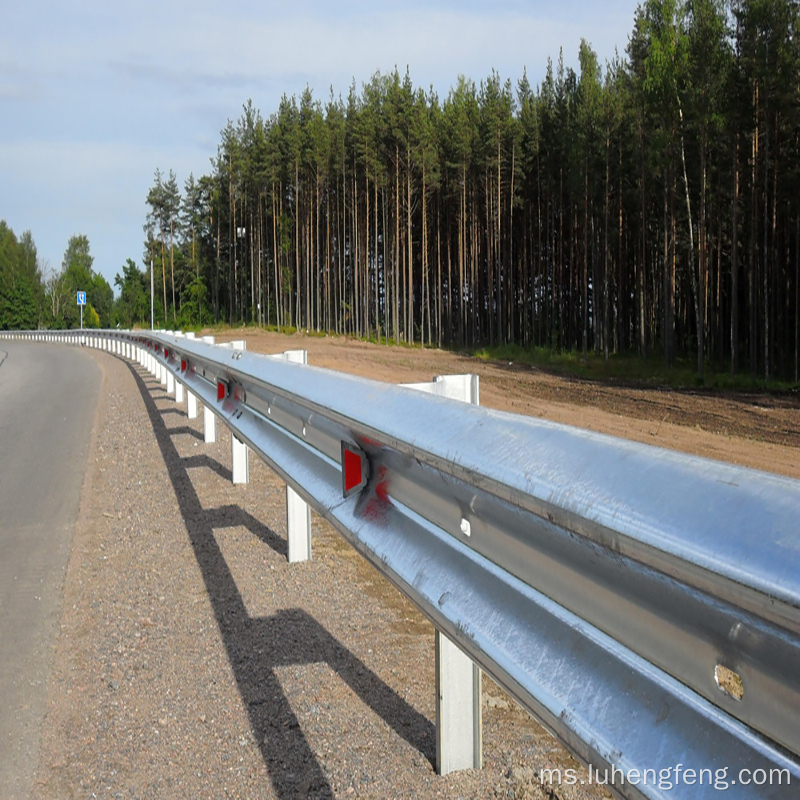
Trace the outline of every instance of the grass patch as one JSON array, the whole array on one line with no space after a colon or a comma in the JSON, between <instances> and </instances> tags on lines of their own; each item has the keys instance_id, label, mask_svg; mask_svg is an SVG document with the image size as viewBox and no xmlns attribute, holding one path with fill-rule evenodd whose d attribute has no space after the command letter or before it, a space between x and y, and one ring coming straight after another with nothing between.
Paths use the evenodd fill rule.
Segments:
<instances>
[{"instance_id":1,"label":"grass patch","mask_svg":"<svg viewBox=\"0 0 800 800\"><path fill-rule=\"evenodd\" d=\"M697 377L695 359L678 359L669 369L660 357L652 354L646 359L630 354L611 354L607 360L591 351L585 355L580 351L555 351L545 347L523 347L517 343L464 351L468 355L481 360L527 364L557 375L624 385L682 390L697 390L743 392L798 393L800 384L789 381L771 380L766 386L763 379L744 373L731 376L729 371L716 371L708 365L703 378ZM396 342L383 336L378 340L375 334L367 338L332 332L298 329L293 326L275 326L242 325L235 327L221 323L204 328L203 332L211 334L239 334L269 332L291 335L298 333L317 338L340 337L410 350L431 349L417 342L410 344L403 340Z\"/></svg>"},{"instance_id":2,"label":"grass patch","mask_svg":"<svg viewBox=\"0 0 800 800\"><path fill-rule=\"evenodd\" d=\"M592 352L585 355L580 351L553 351L545 347L524 348L513 344L478 349L470 353L483 361L493 360L527 364L555 374L603 382L612 382L653 387L667 387L677 389L704 389L716 391L761 392L783 392L798 391L800 385L788 381L772 380L766 385L763 379L740 373L732 376L726 371L715 371L708 365L702 378L697 375L695 360L678 358L672 367L667 367L662 359L654 356L644 359L634 355L611 354L607 360Z\"/></svg>"}]
</instances>

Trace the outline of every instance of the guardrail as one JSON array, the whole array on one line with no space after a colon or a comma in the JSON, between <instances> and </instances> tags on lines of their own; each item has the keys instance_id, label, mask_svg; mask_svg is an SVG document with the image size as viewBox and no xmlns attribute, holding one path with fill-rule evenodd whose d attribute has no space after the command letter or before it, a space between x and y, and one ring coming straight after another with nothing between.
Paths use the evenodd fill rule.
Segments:
<instances>
[{"instance_id":1,"label":"guardrail","mask_svg":"<svg viewBox=\"0 0 800 800\"><path fill-rule=\"evenodd\" d=\"M235 481L251 448L364 556L417 605L444 634L625 797L707 797L723 788L733 797L797 797L800 784L800 481L622 440L535 419L489 410L420 392L251 353L169 332L86 332L4 334L103 347L147 366L168 386L183 387L204 406L208 427L218 418L232 430ZM449 653L438 649L437 764L440 771L480 764L480 679L474 666L448 668ZM290 561L311 557L308 511L296 510L290 525ZM464 399L477 400L477 385L466 384Z\"/></svg>"}]
</instances>

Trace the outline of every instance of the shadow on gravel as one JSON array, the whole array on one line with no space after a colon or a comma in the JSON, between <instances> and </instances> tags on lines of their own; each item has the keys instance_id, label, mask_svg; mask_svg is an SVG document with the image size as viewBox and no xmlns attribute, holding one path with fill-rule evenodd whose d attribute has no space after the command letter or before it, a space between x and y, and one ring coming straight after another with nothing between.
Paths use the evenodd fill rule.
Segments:
<instances>
[{"instance_id":1,"label":"shadow on gravel","mask_svg":"<svg viewBox=\"0 0 800 800\"><path fill-rule=\"evenodd\" d=\"M204 438L203 434L188 426L181 426L183 427L169 428L169 436L184 435L190 435L202 442L204 442Z\"/></svg>"},{"instance_id":2,"label":"shadow on gravel","mask_svg":"<svg viewBox=\"0 0 800 800\"><path fill-rule=\"evenodd\" d=\"M187 413L182 409L178 407L168 408L159 410L163 415L174 414L178 416L187 417Z\"/></svg>"},{"instance_id":3,"label":"shadow on gravel","mask_svg":"<svg viewBox=\"0 0 800 800\"><path fill-rule=\"evenodd\" d=\"M187 470L187 460L180 456L171 438L175 431L168 429L143 377L135 367L128 364L142 396L163 456L228 655L241 697L248 712L252 730L276 793L282 798L333 798L333 791L305 736L276 673L276 668L325 662L374 713L380 717L401 737L433 763L435 758L435 732L433 724L411 706L303 609L286 609L269 618L254 618L250 616L214 535L214 528L243 524L277 551L276 534L235 505L212 509L203 509ZM287 553L284 541L281 552Z\"/></svg>"},{"instance_id":4,"label":"shadow on gravel","mask_svg":"<svg viewBox=\"0 0 800 800\"><path fill-rule=\"evenodd\" d=\"M288 559L288 549L286 540L276 534L259 520L237 505L229 505L212 509L207 509L205 513L209 519L211 526L215 529L239 527L244 527L278 554Z\"/></svg>"},{"instance_id":5,"label":"shadow on gravel","mask_svg":"<svg viewBox=\"0 0 800 800\"><path fill-rule=\"evenodd\" d=\"M231 469L224 466L214 459L206 455L198 455L182 458L183 467L186 469L206 468L214 472L228 482L232 482L232 473Z\"/></svg>"}]
</instances>

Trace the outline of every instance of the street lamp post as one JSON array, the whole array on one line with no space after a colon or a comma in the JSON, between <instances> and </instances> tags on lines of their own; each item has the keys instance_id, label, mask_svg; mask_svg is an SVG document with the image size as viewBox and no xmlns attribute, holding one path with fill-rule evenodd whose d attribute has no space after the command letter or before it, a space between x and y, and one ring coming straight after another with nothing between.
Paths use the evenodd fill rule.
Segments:
<instances>
[{"instance_id":1,"label":"street lamp post","mask_svg":"<svg viewBox=\"0 0 800 800\"><path fill-rule=\"evenodd\" d=\"M240 248L242 243L246 235L246 228L237 226L236 231L237 242L240 242L239 246ZM238 252L236 260L238 269Z\"/></svg>"}]
</instances>

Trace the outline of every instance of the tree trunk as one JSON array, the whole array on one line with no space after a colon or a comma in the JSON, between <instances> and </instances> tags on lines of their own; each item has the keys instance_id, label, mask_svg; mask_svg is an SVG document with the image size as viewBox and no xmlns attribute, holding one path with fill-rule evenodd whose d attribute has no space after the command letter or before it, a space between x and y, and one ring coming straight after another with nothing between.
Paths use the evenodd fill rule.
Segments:
<instances>
[{"instance_id":1,"label":"tree trunk","mask_svg":"<svg viewBox=\"0 0 800 800\"><path fill-rule=\"evenodd\" d=\"M704 330L703 307L701 299L702 286L698 287L698 278L695 268L694 236L691 203L686 165L682 109L679 102L678 106L681 129L680 139L681 153L681 162L685 194L685 200L687 212L687 221L689 240L689 266L695 315L697 343L697 373L700 378L704 373ZM702 171L704 167L704 153L701 153ZM701 193L704 193L704 186L701 186Z\"/></svg>"},{"instance_id":2,"label":"tree trunk","mask_svg":"<svg viewBox=\"0 0 800 800\"><path fill-rule=\"evenodd\" d=\"M731 364L730 368L731 376L735 375L738 369L738 346L739 342L738 317L738 275L739 271L738 258L739 253L738 240L739 181L739 169L738 156L739 140L738 132L735 136L734 147L732 217L731 248L731 319L730 332Z\"/></svg>"}]
</instances>

